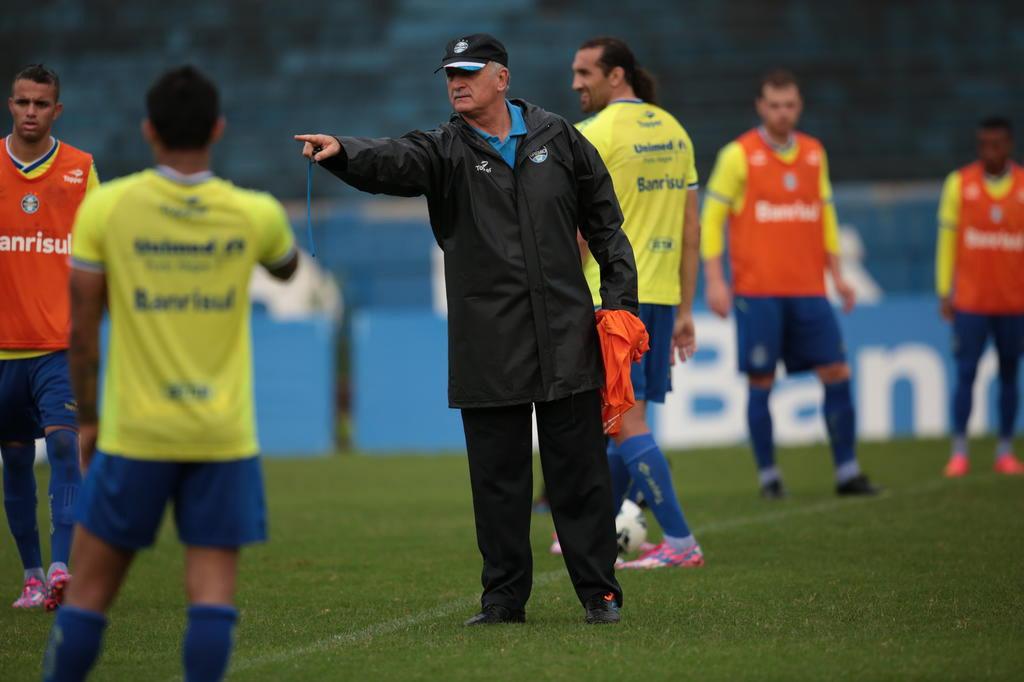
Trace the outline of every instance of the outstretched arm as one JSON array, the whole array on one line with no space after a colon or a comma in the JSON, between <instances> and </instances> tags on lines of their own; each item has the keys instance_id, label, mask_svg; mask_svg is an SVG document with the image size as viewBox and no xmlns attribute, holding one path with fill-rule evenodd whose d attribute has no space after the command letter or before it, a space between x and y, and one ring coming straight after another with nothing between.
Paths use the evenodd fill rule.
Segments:
<instances>
[{"instance_id":1,"label":"outstretched arm","mask_svg":"<svg viewBox=\"0 0 1024 682\"><path fill-rule=\"evenodd\" d=\"M407 197L433 194L434 189L440 186L442 169L440 149L442 132L438 131L425 132L415 131L398 138L373 138L339 137L322 134L295 135L294 139L303 143L302 154L322 166L343 181L361 191Z\"/></svg>"}]
</instances>

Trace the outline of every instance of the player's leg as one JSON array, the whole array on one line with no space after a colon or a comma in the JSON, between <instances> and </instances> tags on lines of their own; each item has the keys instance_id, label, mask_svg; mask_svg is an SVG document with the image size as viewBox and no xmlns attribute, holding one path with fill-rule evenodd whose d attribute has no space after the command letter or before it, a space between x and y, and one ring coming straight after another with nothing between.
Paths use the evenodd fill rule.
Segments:
<instances>
[{"instance_id":1,"label":"player's leg","mask_svg":"<svg viewBox=\"0 0 1024 682\"><path fill-rule=\"evenodd\" d=\"M180 484L175 493L175 517L180 540L186 545L186 588L189 604L183 646L183 662L186 680L200 682L220 680L226 672L233 644L233 631L238 618L234 603L239 548L245 545L266 541L267 533L264 484L259 457L250 457L241 460L181 464Z\"/></svg>"},{"instance_id":2,"label":"player's leg","mask_svg":"<svg viewBox=\"0 0 1024 682\"><path fill-rule=\"evenodd\" d=\"M46 682L67 682L85 679L98 657L107 623L106 613L114 601L134 556L134 550L114 546L85 528L79 526L73 553L76 569L75 581L68 587L64 602L57 614L44 657L43 678Z\"/></svg>"},{"instance_id":3,"label":"player's leg","mask_svg":"<svg viewBox=\"0 0 1024 682\"><path fill-rule=\"evenodd\" d=\"M33 407L29 387L29 360L0 360L0 456L3 462L3 481L4 503L8 524L22 560L24 575L21 593L12 605L16 608L34 608L43 606L45 598L45 575L43 571L40 542L37 524L37 500L34 470L35 454L35 438L42 436Z\"/></svg>"},{"instance_id":4,"label":"player's leg","mask_svg":"<svg viewBox=\"0 0 1024 682\"><path fill-rule=\"evenodd\" d=\"M1024 464L1014 456L1012 442L1019 404L1018 372L1021 356L1024 352L1024 315L1001 315L993 316L992 323L999 363L999 439L996 451L995 470L1000 473L1014 475L1024 475Z\"/></svg>"},{"instance_id":5,"label":"player's leg","mask_svg":"<svg viewBox=\"0 0 1024 682\"><path fill-rule=\"evenodd\" d=\"M44 428L50 470L49 499L51 518L51 560L47 575L47 609L51 610L59 606L69 579L68 564L71 549L73 528L73 510L81 483L77 426L77 407L70 383L66 352L60 351L34 359L30 374L30 387L39 422Z\"/></svg>"},{"instance_id":6,"label":"player's leg","mask_svg":"<svg viewBox=\"0 0 1024 682\"><path fill-rule=\"evenodd\" d=\"M35 442L6 441L0 444L0 453L3 463L3 479L4 505L9 528L13 536L23 564L24 576L21 594L11 605L15 608L35 608L43 606L46 594L45 577L42 566L41 551L37 522L36 484L34 474Z\"/></svg>"},{"instance_id":7,"label":"player's leg","mask_svg":"<svg viewBox=\"0 0 1024 682\"><path fill-rule=\"evenodd\" d=\"M841 495L872 495L880 492L861 471L856 452L856 418L852 393L850 368L846 361L844 345L835 312L827 299L822 297L795 297L787 299L786 320L786 333L784 359L788 371L794 373L813 368L824 387L823 414L830 443L834 466L837 493Z\"/></svg>"},{"instance_id":8,"label":"player's leg","mask_svg":"<svg viewBox=\"0 0 1024 682\"><path fill-rule=\"evenodd\" d=\"M525 621L525 605L532 588L532 556L529 537L532 487L532 451L531 404L506 407L462 409L462 416L466 442L478 546L483 559L481 613L467 621L467 625ZM544 475L553 514L558 481Z\"/></svg>"},{"instance_id":9,"label":"player's leg","mask_svg":"<svg viewBox=\"0 0 1024 682\"><path fill-rule=\"evenodd\" d=\"M558 400L536 403L541 462L547 486L552 516L562 548L567 569L578 597L588 612L604 605L602 599L610 595L607 605L613 611L612 602L622 604L621 589L614 576L614 565L617 555L614 520L616 510L613 506L610 477L607 464L605 440L601 420L601 397L596 389Z\"/></svg>"},{"instance_id":10,"label":"player's leg","mask_svg":"<svg viewBox=\"0 0 1024 682\"><path fill-rule=\"evenodd\" d=\"M701 550L687 523L678 498L667 460L654 438L646 417L648 401L662 403L671 387L672 334L675 318L675 307L666 305L642 304L640 314L649 334L650 348L640 363L633 364L631 374L637 404L623 415L620 431L614 438L616 455L622 460L635 486L639 489L663 531L663 542L634 561L625 563L626 568L653 568L667 566L699 566L703 564ZM613 472L613 489L617 487L614 503L617 511L625 493L625 481L616 482Z\"/></svg>"},{"instance_id":11,"label":"player's leg","mask_svg":"<svg viewBox=\"0 0 1024 682\"><path fill-rule=\"evenodd\" d=\"M953 427L953 435L951 455L944 472L947 477L957 477L965 475L969 469L967 427L972 408L973 390L978 364L986 345L988 334L988 322L985 316L957 311L954 316L953 327L952 348L956 369L956 383L952 397L951 408Z\"/></svg>"},{"instance_id":12,"label":"player's leg","mask_svg":"<svg viewBox=\"0 0 1024 682\"><path fill-rule=\"evenodd\" d=\"M737 297L734 303L737 329L738 367L748 378L748 394L747 415L748 431L758 471L759 482L763 496L777 499L785 496L780 472L776 465L772 418L769 407L769 400L774 380L776 365L781 355L783 327L782 300L775 297Z\"/></svg>"},{"instance_id":13,"label":"player's leg","mask_svg":"<svg viewBox=\"0 0 1024 682\"><path fill-rule=\"evenodd\" d=\"M233 643L233 633L238 616L234 603L239 550L235 548L193 547L186 548L185 560L186 570L186 590L189 603L183 646L183 661L186 680L200 682L221 680L226 672Z\"/></svg>"},{"instance_id":14,"label":"player's leg","mask_svg":"<svg viewBox=\"0 0 1024 682\"><path fill-rule=\"evenodd\" d=\"M75 514L77 524L72 554L75 575L66 592L64 603L58 610L44 661L44 680L83 680L98 657L107 620L106 613L116 596L135 552L153 544L167 502L177 485L178 465L168 462L138 460L97 452L80 489Z\"/></svg>"},{"instance_id":15,"label":"player's leg","mask_svg":"<svg viewBox=\"0 0 1024 682\"><path fill-rule=\"evenodd\" d=\"M655 441L644 416L646 409L646 401L638 401L635 407L625 414L620 432L616 438L619 442L618 449L627 467L634 485L638 488L663 531L663 542L651 548L637 559L624 563L621 568L698 567L704 564L702 551L688 525L678 498L667 460ZM621 503L621 498L617 498L616 510Z\"/></svg>"}]
</instances>

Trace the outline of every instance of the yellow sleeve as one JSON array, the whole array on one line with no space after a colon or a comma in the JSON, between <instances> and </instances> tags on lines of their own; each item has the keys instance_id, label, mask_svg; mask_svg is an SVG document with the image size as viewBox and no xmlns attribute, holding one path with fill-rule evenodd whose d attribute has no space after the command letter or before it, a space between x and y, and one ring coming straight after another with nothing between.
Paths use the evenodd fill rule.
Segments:
<instances>
[{"instance_id":1,"label":"yellow sleeve","mask_svg":"<svg viewBox=\"0 0 1024 682\"><path fill-rule=\"evenodd\" d=\"M827 254L840 255L840 239L838 219L834 203L832 187L830 181L827 156L823 148L821 154L820 179L820 194L823 204L823 213L824 241Z\"/></svg>"},{"instance_id":2,"label":"yellow sleeve","mask_svg":"<svg viewBox=\"0 0 1024 682\"><path fill-rule=\"evenodd\" d=\"M951 293L955 267L955 261L957 241L957 229L960 219L961 176L958 170L948 175L942 190L938 214L939 230L936 255L936 292L941 297L947 297Z\"/></svg>"},{"instance_id":3,"label":"yellow sleeve","mask_svg":"<svg viewBox=\"0 0 1024 682\"><path fill-rule=\"evenodd\" d=\"M105 257L103 241L103 233L106 211L105 192L90 192L85 197L79 207L72 230L72 242L71 257L73 266L77 268L102 272L104 268Z\"/></svg>"},{"instance_id":4,"label":"yellow sleeve","mask_svg":"<svg viewBox=\"0 0 1024 682\"><path fill-rule=\"evenodd\" d=\"M704 260L720 257L725 249L725 225L731 210L738 209L742 205L747 173L745 154L741 145L737 142L732 142L720 151L705 191L701 221L701 253Z\"/></svg>"},{"instance_id":5,"label":"yellow sleeve","mask_svg":"<svg viewBox=\"0 0 1024 682\"><path fill-rule=\"evenodd\" d=\"M598 151L606 166L609 165L612 148L612 118L609 114L603 116L599 113L576 124L578 130Z\"/></svg>"},{"instance_id":6,"label":"yellow sleeve","mask_svg":"<svg viewBox=\"0 0 1024 682\"><path fill-rule=\"evenodd\" d=\"M685 181L688 189L696 190L699 186L699 178L695 163L695 158L696 152L692 140L685 129L682 129L682 137L689 151L688 165L686 170Z\"/></svg>"},{"instance_id":7,"label":"yellow sleeve","mask_svg":"<svg viewBox=\"0 0 1024 682\"><path fill-rule=\"evenodd\" d=\"M96 189L100 186L100 182L94 161L90 168L87 179L86 188L86 194Z\"/></svg>"},{"instance_id":8,"label":"yellow sleeve","mask_svg":"<svg viewBox=\"0 0 1024 682\"><path fill-rule=\"evenodd\" d=\"M277 200L267 194L257 194L251 205L254 219L260 230L259 257L259 262L268 267L274 267L290 259L295 249L294 237L284 208Z\"/></svg>"}]
</instances>

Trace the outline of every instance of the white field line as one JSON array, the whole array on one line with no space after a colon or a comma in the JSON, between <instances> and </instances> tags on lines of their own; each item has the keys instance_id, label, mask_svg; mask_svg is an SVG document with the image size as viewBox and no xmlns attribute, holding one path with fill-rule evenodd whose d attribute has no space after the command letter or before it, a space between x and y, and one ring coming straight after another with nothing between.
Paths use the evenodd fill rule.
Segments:
<instances>
[{"instance_id":1,"label":"white field line","mask_svg":"<svg viewBox=\"0 0 1024 682\"><path fill-rule=\"evenodd\" d=\"M275 663L279 663L367 641L377 637L405 630L422 623L433 621L460 612L470 615L469 611L479 604L479 593L446 601L433 608L403 617L377 623L354 631L339 633L309 644L259 656L239 660L231 665L231 672L241 672ZM950 482L944 479L935 479L926 483L901 491L897 494L887 491L876 497L838 498L814 504L709 523L698 529L695 534L702 535L741 527L768 524L794 517L825 513L838 509L892 499L926 494L945 488ZM540 587L566 575L563 568L538 574L534 578L534 587ZM990 480L994 477L991 473L970 476L956 483Z\"/></svg>"}]
</instances>

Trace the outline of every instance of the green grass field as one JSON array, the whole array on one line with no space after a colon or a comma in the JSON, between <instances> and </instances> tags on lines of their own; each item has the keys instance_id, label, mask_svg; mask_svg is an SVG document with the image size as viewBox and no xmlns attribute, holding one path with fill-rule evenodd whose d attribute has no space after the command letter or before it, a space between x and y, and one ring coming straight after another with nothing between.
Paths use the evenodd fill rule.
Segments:
<instances>
[{"instance_id":1,"label":"green grass field","mask_svg":"<svg viewBox=\"0 0 1024 682\"><path fill-rule=\"evenodd\" d=\"M889 491L872 500L839 500L833 495L829 457L824 446L785 450L780 458L792 496L783 502L763 501L756 496L752 462L743 448L672 454L674 473L687 515L709 560L703 569L619 573L626 600L620 627L586 627L559 557L549 556L550 517L534 517L535 583L526 625L466 629L460 625L477 607L480 565L474 538L466 465L461 457L335 457L316 461L267 461L272 541L244 556L239 603L241 614L231 680L457 680L464 679L939 680L1024 679L1024 482L990 474L990 441L976 445L975 473L957 482L940 478L946 443L924 441L863 445L864 468ZM181 574L182 554L172 529L165 528L157 548L140 556L112 614L95 680L170 680L180 676L179 646L184 617ZM42 612L16 613L5 605L0 611L0 681L36 679L51 617ZM4 529L0 552L3 599L13 600L21 576L14 543Z\"/></svg>"}]
</instances>

